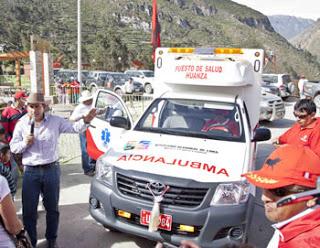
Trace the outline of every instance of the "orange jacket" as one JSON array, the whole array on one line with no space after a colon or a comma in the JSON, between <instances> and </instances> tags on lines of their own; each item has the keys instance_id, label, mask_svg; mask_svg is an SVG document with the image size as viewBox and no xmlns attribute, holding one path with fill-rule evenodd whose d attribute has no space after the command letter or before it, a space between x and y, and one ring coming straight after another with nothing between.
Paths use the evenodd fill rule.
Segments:
<instances>
[{"instance_id":1,"label":"orange jacket","mask_svg":"<svg viewBox=\"0 0 320 248\"><path fill-rule=\"evenodd\" d=\"M289 223L280 229L283 236L283 240L280 240L279 244L279 248L302 248L306 247L311 248L315 248L320 246L320 208L308 214Z\"/></svg>"},{"instance_id":2,"label":"orange jacket","mask_svg":"<svg viewBox=\"0 0 320 248\"><path fill-rule=\"evenodd\" d=\"M308 126L304 128L300 128L302 127L297 123L295 123L292 127L279 137L279 144L286 144L301 145L310 147L310 149L314 151L319 157L320 155L320 118L316 118L316 121L315 121Z\"/></svg>"}]
</instances>

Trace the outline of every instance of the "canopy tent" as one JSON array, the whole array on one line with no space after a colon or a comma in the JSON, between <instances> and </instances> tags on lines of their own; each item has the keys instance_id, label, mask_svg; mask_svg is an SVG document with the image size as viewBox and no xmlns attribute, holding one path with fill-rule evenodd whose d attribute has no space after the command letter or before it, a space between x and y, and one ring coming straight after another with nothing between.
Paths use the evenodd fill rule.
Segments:
<instances>
[{"instance_id":1,"label":"canopy tent","mask_svg":"<svg viewBox=\"0 0 320 248\"><path fill-rule=\"evenodd\" d=\"M13 51L15 52L12 52L0 54L0 61L10 61L14 60L15 62L16 80L16 86L21 86L21 78L20 71L21 63L21 59L28 58L29 58L29 51L21 51L23 52L17 51Z\"/></svg>"}]
</instances>

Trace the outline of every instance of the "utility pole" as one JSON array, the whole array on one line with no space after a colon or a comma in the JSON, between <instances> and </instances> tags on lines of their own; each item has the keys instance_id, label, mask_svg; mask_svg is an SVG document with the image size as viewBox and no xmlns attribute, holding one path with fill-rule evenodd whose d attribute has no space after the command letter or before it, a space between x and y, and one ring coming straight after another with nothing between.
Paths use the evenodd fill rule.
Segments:
<instances>
[{"instance_id":1,"label":"utility pole","mask_svg":"<svg viewBox=\"0 0 320 248\"><path fill-rule=\"evenodd\" d=\"M81 75L82 64L81 55L81 0L77 0L77 67L78 75L77 79L80 84L81 84L82 80Z\"/></svg>"}]
</instances>

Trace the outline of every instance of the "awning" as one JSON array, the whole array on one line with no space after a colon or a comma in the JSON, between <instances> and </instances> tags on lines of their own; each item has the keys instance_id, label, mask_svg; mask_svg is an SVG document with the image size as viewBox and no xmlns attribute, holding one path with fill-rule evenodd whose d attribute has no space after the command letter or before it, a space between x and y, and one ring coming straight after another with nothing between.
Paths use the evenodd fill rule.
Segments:
<instances>
[{"instance_id":1,"label":"awning","mask_svg":"<svg viewBox=\"0 0 320 248\"><path fill-rule=\"evenodd\" d=\"M20 51L16 51L12 52L0 54L0 61L15 60L17 60L25 58L29 58L29 51L25 51L19 52Z\"/></svg>"}]
</instances>

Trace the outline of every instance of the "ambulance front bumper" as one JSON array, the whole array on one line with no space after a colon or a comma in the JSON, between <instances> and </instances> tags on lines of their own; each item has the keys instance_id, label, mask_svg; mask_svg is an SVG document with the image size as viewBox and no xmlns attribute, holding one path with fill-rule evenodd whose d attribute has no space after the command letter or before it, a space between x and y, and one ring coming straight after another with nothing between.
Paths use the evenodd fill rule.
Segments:
<instances>
[{"instance_id":1,"label":"ambulance front bumper","mask_svg":"<svg viewBox=\"0 0 320 248\"><path fill-rule=\"evenodd\" d=\"M149 232L148 227L140 223L140 218L141 210L151 211L153 206L152 202L141 201L121 194L116 187L110 187L98 180L94 179L91 184L90 203L90 214L96 221L107 227L113 228L123 232L139 236L152 240L169 242L173 244L179 245L182 240L193 240L199 244L202 248L211 247L222 247L227 244L239 243L246 239L248 224L251 220L253 201L253 197L251 194L249 199L245 204L225 206L209 206L210 199L205 199L200 206L193 208L180 207L168 205L161 205L160 209L161 213L172 216L172 227L170 231L163 230L159 230L155 232ZM181 225L194 227L194 232L181 231ZM119 216L119 210L130 214L130 218L126 218ZM210 198L210 192L205 196Z\"/></svg>"}]
</instances>

